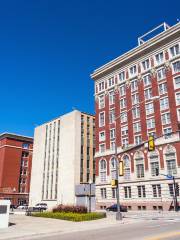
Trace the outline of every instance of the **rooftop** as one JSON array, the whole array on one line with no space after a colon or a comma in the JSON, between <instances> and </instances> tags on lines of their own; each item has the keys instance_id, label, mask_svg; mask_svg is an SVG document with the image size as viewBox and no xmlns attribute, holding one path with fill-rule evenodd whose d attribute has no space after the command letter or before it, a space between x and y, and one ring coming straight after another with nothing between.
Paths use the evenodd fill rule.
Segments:
<instances>
[{"instance_id":1,"label":"rooftop","mask_svg":"<svg viewBox=\"0 0 180 240\"><path fill-rule=\"evenodd\" d=\"M7 138L17 140L24 141L28 142L33 143L33 138L31 137L20 135L12 133L5 133L7 132L0 134L0 140L5 139L3 138Z\"/></svg>"}]
</instances>

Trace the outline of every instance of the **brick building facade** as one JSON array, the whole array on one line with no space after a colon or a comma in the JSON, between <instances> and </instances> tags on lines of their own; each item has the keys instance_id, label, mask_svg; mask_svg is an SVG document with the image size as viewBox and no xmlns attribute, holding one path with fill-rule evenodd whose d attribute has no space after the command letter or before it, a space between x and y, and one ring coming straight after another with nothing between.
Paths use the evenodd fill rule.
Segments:
<instances>
[{"instance_id":1,"label":"brick building facade","mask_svg":"<svg viewBox=\"0 0 180 240\"><path fill-rule=\"evenodd\" d=\"M11 200L11 203L15 205L23 204L27 204L29 197L30 180L31 172L32 158L33 142L33 138L6 133L0 135L0 199L7 199Z\"/></svg>"},{"instance_id":2,"label":"brick building facade","mask_svg":"<svg viewBox=\"0 0 180 240\"><path fill-rule=\"evenodd\" d=\"M104 208L116 202L116 189L111 187L111 180L116 177L115 171L116 167L115 150L115 146L117 146L118 158L124 162L124 176L119 178L120 194L120 200L122 204L127 205L129 209L135 210L140 209L162 209L167 210L173 208L173 199L174 189L172 184L172 180L168 180L163 174L173 175L176 180L176 191L179 202L180 166L180 99L180 23L170 27L164 24L164 31L145 42L141 41L138 46L94 71L91 76L95 83L96 133L96 189L97 207ZM152 152L148 152L147 145L149 135L153 135L155 139L156 149Z\"/></svg>"}]
</instances>

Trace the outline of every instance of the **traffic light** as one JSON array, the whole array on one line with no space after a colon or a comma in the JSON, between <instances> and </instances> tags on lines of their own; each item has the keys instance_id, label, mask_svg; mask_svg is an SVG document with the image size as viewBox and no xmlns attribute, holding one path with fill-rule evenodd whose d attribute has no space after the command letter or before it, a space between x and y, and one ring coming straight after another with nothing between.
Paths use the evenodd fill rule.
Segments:
<instances>
[{"instance_id":1,"label":"traffic light","mask_svg":"<svg viewBox=\"0 0 180 240\"><path fill-rule=\"evenodd\" d=\"M155 149L155 144L154 137L153 136L149 136L148 143L148 151L154 151Z\"/></svg>"},{"instance_id":2,"label":"traffic light","mask_svg":"<svg viewBox=\"0 0 180 240\"><path fill-rule=\"evenodd\" d=\"M124 176L124 162L123 161L119 161L119 176Z\"/></svg>"},{"instance_id":3,"label":"traffic light","mask_svg":"<svg viewBox=\"0 0 180 240\"><path fill-rule=\"evenodd\" d=\"M113 187L117 187L118 184L118 180L114 179L111 181L111 186Z\"/></svg>"}]
</instances>

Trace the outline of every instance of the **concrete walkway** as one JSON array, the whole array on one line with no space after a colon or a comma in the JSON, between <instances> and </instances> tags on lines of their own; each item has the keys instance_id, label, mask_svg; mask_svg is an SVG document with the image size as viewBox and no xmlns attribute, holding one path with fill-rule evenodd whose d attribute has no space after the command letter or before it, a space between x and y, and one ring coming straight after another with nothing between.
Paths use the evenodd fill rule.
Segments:
<instances>
[{"instance_id":1,"label":"concrete walkway","mask_svg":"<svg viewBox=\"0 0 180 240\"><path fill-rule=\"evenodd\" d=\"M137 219L124 219L121 221L116 221L115 216L114 214L109 214L107 218L96 220L84 222L73 222L55 219L41 218L25 216L26 215L19 215L13 214L15 215L10 215L10 227L7 229L0 229L0 238L1 240L12 239L34 239L40 237L46 236L50 236L72 232L91 230L94 230L123 224L127 224L137 222Z\"/></svg>"}]
</instances>

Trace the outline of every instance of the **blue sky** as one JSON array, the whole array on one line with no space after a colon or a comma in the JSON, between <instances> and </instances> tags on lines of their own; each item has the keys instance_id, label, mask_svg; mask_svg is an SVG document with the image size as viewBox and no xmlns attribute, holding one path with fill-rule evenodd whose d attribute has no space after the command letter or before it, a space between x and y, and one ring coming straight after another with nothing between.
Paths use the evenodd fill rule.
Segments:
<instances>
[{"instance_id":1,"label":"blue sky","mask_svg":"<svg viewBox=\"0 0 180 240\"><path fill-rule=\"evenodd\" d=\"M143 34L152 28L165 21L171 25L175 24L179 17L180 1L155 0L147 1L95 0L20 0L7 0L0 3L0 66L1 98L0 132L12 132L20 134L33 136L34 127L65 113L69 112L73 108L92 113L94 112L93 82L90 78L90 74L98 67L136 46L137 44L137 37Z\"/></svg>"}]
</instances>

